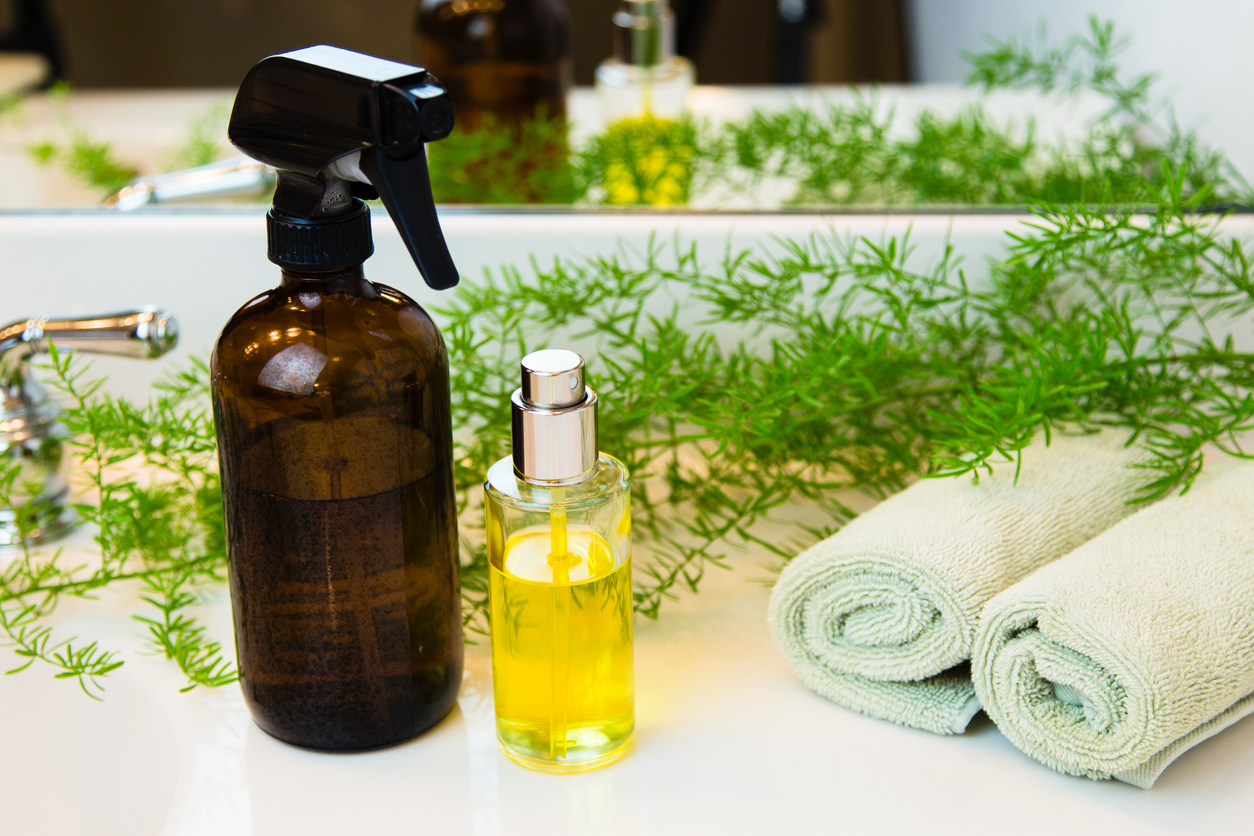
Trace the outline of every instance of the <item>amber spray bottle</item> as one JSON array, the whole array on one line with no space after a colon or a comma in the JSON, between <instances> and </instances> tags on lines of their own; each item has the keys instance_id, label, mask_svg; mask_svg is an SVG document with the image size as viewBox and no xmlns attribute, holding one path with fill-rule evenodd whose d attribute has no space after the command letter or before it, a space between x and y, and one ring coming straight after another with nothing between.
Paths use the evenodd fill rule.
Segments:
<instances>
[{"instance_id":1,"label":"amber spray bottle","mask_svg":"<svg viewBox=\"0 0 1254 836\"><path fill-rule=\"evenodd\" d=\"M521 361L522 385L512 396L513 455L493 464L486 477L485 494L490 574L490 611L494 693L498 742L508 757L530 768L556 773L592 769L618 758L630 747L634 731L634 696L629 473L621 461L597 450L597 394L585 385L583 359L573 351L549 349L530 353Z\"/></svg>"},{"instance_id":2,"label":"amber spray bottle","mask_svg":"<svg viewBox=\"0 0 1254 836\"><path fill-rule=\"evenodd\" d=\"M282 271L279 285L248 302L225 326L210 362L226 523L230 582L240 683L253 718L264 731L291 744L323 750L366 750L405 741L437 723L454 706L463 660L453 477L448 358L440 334L424 310L400 291L366 280L361 266L373 251L369 211L360 198L381 197L429 285L443 289L458 282L431 200L423 143L448 135L453 119L450 101L432 77L420 69L322 45L268 58L255 65L239 88L228 136L239 149L279 170L274 205L267 217L269 257Z\"/></svg>"}]
</instances>

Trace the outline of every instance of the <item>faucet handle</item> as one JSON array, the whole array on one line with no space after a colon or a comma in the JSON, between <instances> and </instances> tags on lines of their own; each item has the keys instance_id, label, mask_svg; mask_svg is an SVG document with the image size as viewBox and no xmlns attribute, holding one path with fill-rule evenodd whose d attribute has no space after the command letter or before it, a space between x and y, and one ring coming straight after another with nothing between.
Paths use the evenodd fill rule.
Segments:
<instances>
[{"instance_id":1,"label":"faucet handle","mask_svg":"<svg viewBox=\"0 0 1254 836\"><path fill-rule=\"evenodd\" d=\"M0 330L0 379L6 387L20 386L25 376L25 361L33 354L47 352L50 340L60 349L131 357L140 359L160 357L177 344L178 328L176 320L166 311L153 305L125 312L73 319L52 319L42 316L14 323Z\"/></svg>"},{"instance_id":2,"label":"faucet handle","mask_svg":"<svg viewBox=\"0 0 1254 836\"><path fill-rule=\"evenodd\" d=\"M150 305L135 310L112 314L74 319L43 319L30 321L38 322L41 333L37 340L37 352L46 351L47 341L55 342L59 348L99 354L126 356L141 359L157 358L176 346L178 333L177 321L165 310Z\"/></svg>"}]
</instances>

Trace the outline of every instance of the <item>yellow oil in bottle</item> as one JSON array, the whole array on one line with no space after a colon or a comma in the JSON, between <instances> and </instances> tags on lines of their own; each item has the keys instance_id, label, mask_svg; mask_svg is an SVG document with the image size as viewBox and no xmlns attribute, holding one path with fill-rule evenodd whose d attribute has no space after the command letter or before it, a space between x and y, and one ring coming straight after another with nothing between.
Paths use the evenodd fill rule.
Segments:
<instances>
[{"instance_id":1,"label":"yellow oil in bottle","mask_svg":"<svg viewBox=\"0 0 1254 836\"><path fill-rule=\"evenodd\" d=\"M551 771L575 771L593 768L615 759L629 747L634 728L631 572L629 557L619 563L605 539L586 526L568 525L564 513L555 507L550 526L520 529L502 543L490 541L490 604L494 686L498 736L505 754L529 767Z\"/></svg>"}]
</instances>

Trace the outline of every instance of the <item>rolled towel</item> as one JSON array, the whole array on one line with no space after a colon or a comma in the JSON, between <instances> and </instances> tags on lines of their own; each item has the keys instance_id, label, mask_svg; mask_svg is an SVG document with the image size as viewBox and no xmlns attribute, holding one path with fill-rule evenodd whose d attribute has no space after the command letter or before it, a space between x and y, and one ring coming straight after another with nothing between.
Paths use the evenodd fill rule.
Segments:
<instances>
[{"instance_id":1,"label":"rolled towel","mask_svg":"<svg viewBox=\"0 0 1254 836\"><path fill-rule=\"evenodd\" d=\"M1254 711L1254 465L1244 464L1199 481L1190 492L1148 507L992 599L984 609L972 665L975 686L984 707L1003 733L1024 752L1060 772L1100 779L1112 777L1145 789L1184 751Z\"/></svg>"},{"instance_id":2,"label":"rolled towel","mask_svg":"<svg viewBox=\"0 0 1254 836\"><path fill-rule=\"evenodd\" d=\"M1039 438L1023 451L1021 468L1011 461L974 481L970 476L921 480L883 502L792 561L782 573L771 597L769 617L773 637L805 685L833 702L871 716L943 734L961 733L980 707L967 670L980 610L991 598L1037 568L1064 555L1137 509L1130 504L1147 473L1132 466L1147 461L1148 453L1129 444L1126 431L1108 429L1099 433L1071 436L1055 433L1049 447Z\"/></svg>"}]
</instances>

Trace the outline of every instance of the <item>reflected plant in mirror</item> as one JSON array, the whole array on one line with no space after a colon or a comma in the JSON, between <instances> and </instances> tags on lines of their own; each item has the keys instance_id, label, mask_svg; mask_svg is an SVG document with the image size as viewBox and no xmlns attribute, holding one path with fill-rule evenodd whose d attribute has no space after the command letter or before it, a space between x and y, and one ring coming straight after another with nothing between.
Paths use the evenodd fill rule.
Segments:
<instances>
[{"instance_id":1,"label":"reflected plant in mirror","mask_svg":"<svg viewBox=\"0 0 1254 836\"><path fill-rule=\"evenodd\" d=\"M754 109L741 119L718 125L695 118L625 120L575 142L568 124L543 108L530 119L513 114L504 122L488 113L463 121L430 156L434 195L443 203L689 206L705 209L728 208L1040 205L1066 202L1153 203L1153 192L1168 185L1162 171L1187 171L1186 194L1207 194L1209 205L1254 205L1254 190L1229 160L1175 120L1170 102L1150 75L1127 75L1117 63L1128 42L1110 22L1093 18L1087 31L1055 43L1042 34L1039 41L991 39L987 51L963 55L972 67L967 84L984 92L1019 90L1040 94L1041 108L1079 97L1106 102L1105 111L1077 126L1068 139L1046 137L1034 131L1031 118L1019 126L1001 118L983 97L952 114L926 108L907 121L893 112L894 92L873 89L842 101L815 97L776 108ZM24 146L34 159L61 169L104 198L141 170L175 169L211 162L229 150L222 130L224 108L217 104L191 120L184 143L153 161L123 159L113 147L70 119L64 84L49 93L60 113L58 131ZM268 200L265 177L257 179L255 200ZM20 117L21 105L9 108L8 123Z\"/></svg>"},{"instance_id":2,"label":"reflected plant in mirror","mask_svg":"<svg viewBox=\"0 0 1254 836\"><path fill-rule=\"evenodd\" d=\"M64 80L52 84L46 95L57 111L57 132L63 137L59 139L48 137L26 145L26 153L41 166L56 166L86 186L109 193L119 188L139 173L137 169L118 159L110 143L97 139L86 129L74 124L68 109L70 87Z\"/></svg>"},{"instance_id":3,"label":"reflected plant in mirror","mask_svg":"<svg viewBox=\"0 0 1254 836\"><path fill-rule=\"evenodd\" d=\"M453 134L437 166L437 199L458 202L505 203L551 202L549 196L573 195L572 201L590 205L729 206L879 207L909 205L977 206L1064 203L1153 203L1155 191L1168 186L1173 172L1186 171L1185 190L1189 195L1207 194L1209 203L1254 205L1252 188L1228 160L1174 120L1169 100L1157 96L1152 75L1125 77L1116 60L1129 41L1118 35L1112 22L1092 18L1088 32L1071 37L1060 46L991 39L990 51L964 56L973 68L967 84L984 90L1033 90L1045 96L1095 96L1109 104L1106 111L1086 125L1077 139L1048 141L1036 135L1031 125L1018 126L997 120L982 99L951 116L923 109L903 131L882 91L871 90L847 104L821 98L772 110L754 109L744 119L719 125L693 119L628 119L585 140L571 158L579 176L574 191L565 188L571 174L564 166L520 168L513 174L493 162L502 154L481 130ZM468 200L465 188L451 186L490 166L502 175Z\"/></svg>"}]
</instances>

